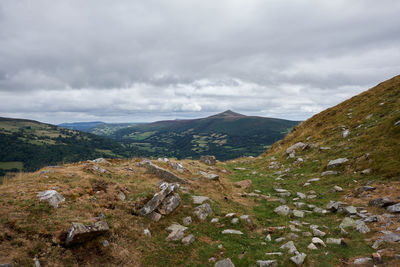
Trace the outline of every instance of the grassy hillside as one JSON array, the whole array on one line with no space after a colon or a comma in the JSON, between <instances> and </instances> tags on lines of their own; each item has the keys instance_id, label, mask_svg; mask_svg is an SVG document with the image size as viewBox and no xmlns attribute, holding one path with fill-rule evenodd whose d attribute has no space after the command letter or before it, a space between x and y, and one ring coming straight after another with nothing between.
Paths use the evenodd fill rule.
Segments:
<instances>
[{"instance_id":1,"label":"grassy hillside","mask_svg":"<svg viewBox=\"0 0 400 267\"><path fill-rule=\"evenodd\" d=\"M200 119L188 120L163 121L147 124L131 125L115 131L109 131L107 135L131 147L138 147L145 155L152 156L158 156L162 155L171 157L184 158L190 157L198 159L200 155L211 154L215 155L218 159L225 160L245 155L249 155L256 156L260 154L270 145L276 141L284 137L293 126L298 124L298 122L285 120L242 115L231 111L226 112L205 118ZM92 133L100 134L106 132L100 132L97 127L91 130Z\"/></svg>"},{"instance_id":2,"label":"grassy hillside","mask_svg":"<svg viewBox=\"0 0 400 267\"><path fill-rule=\"evenodd\" d=\"M7 216L0 216L0 262L24 266L32 265L34 257L44 266L214 266L215 262L229 257L236 266L263 266L256 261L276 260L273 266L296 266L292 260L295 255L282 246L291 241L297 252L306 254L302 266L352 266L362 258L368 262L360 266L399 266L400 244L400 214L370 204L371 200L388 197L395 203L399 202L400 182L399 177L400 77L395 77L337 106L327 110L300 124L284 139L276 143L259 158L244 157L210 166L195 160L152 161L157 165L175 174L186 182L175 192L180 195L181 203L169 214L156 221L138 215L138 211L159 191L160 178L137 159L119 159L99 164L88 162L68 164L56 169L46 168L34 173L22 173L0 185L0 211ZM98 220L106 220L111 230L81 244L68 247L65 243L65 235L72 222L92 223ZM194 235L194 242L184 245L181 240L167 241L167 227L174 223L182 224L187 215L193 218L183 236ZM37 199L37 192L51 189L56 190L66 198L57 209ZM193 201L192 196L207 196L212 212L203 222L193 213L198 206ZM329 161L346 157L344 163L328 168ZM218 181L204 178L202 171L219 175ZM274 209L286 204L288 215L279 215ZM333 200L342 207L335 211L328 206ZM222 233L228 229L242 231L241 235ZM287 149L300 141L302 144L288 154ZM339 228L345 219L352 226ZM179 171L175 163L179 163L186 169ZM375 242L391 236L389 241ZM337 172L322 175L326 171ZM240 181L243 187L235 186Z\"/></svg>"},{"instance_id":3,"label":"grassy hillside","mask_svg":"<svg viewBox=\"0 0 400 267\"><path fill-rule=\"evenodd\" d=\"M0 170L3 174L7 171L13 171L24 170L31 171L47 165L83 160L102 156L107 157L112 157L129 156L132 152L127 152L124 147L114 141L90 134L80 132L66 129L55 126L34 121L26 120L4 118L0 118Z\"/></svg>"}]
</instances>

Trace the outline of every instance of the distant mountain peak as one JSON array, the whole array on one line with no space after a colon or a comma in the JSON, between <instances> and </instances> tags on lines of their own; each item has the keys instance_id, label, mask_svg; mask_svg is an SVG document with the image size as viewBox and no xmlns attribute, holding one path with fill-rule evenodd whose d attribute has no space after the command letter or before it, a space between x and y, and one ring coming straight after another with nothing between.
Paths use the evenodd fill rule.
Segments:
<instances>
[{"instance_id":1,"label":"distant mountain peak","mask_svg":"<svg viewBox=\"0 0 400 267\"><path fill-rule=\"evenodd\" d=\"M225 111L209 117L210 118L233 118L246 117L245 115L238 113L234 112L231 110L227 110Z\"/></svg>"}]
</instances>

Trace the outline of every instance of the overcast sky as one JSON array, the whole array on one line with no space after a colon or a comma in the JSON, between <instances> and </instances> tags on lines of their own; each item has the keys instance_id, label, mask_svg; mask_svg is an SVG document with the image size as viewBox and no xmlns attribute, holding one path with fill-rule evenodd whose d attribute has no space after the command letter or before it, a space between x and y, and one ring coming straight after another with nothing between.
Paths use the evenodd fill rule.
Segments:
<instances>
[{"instance_id":1,"label":"overcast sky","mask_svg":"<svg viewBox=\"0 0 400 267\"><path fill-rule=\"evenodd\" d=\"M197 117L208 115L230 109L244 114L302 120L340 102L400 73L400 0L338 0L332 1L310 0L217 0L159 0L117 0L0 0L0 116L26 118L52 123L101 120L108 122L128 122Z\"/></svg>"}]
</instances>

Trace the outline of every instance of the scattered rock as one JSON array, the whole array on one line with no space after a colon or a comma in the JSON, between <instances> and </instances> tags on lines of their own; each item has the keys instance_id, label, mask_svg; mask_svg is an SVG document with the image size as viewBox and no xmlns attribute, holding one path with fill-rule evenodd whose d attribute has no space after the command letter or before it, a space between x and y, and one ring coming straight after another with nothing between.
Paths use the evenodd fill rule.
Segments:
<instances>
[{"instance_id":1,"label":"scattered rock","mask_svg":"<svg viewBox=\"0 0 400 267\"><path fill-rule=\"evenodd\" d=\"M209 222L214 223L218 223L219 221L219 219L218 218L214 218Z\"/></svg>"},{"instance_id":2,"label":"scattered rock","mask_svg":"<svg viewBox=\"0 0 400 267\"><path fill-rule=\"evenodd\" d=\"M110 162L103 158L96 158L98 159L90 160L89 160L90 162L98 164L111 164Z\"/></svg>"},{"instance_id":3,"label":"scattered rock","mask_svg":"<svg viewBox=\"0 0 400 267\"><path fill-rule=\"evenodd\" d=\"M192 223L192 219L189 215L188 217L183 218L183 224L186 226L190 225Z\"/></svg>"},{"instance_id":4,"label":"scattered rock","mask_svg":"<svg viewBox=\"0 0 400 267\"><path fill-rule=\"evenodd\" d=\"M170 184L166 183L162 183L160 187L161 189L162 190L154 194L153 198L144 205L144 207L139 210L139 214L142 216L146 216L152 212L161 204L168 194L172 193L175 189L179 187L179 185L174 183Z\"/></svg>"},{"instance_id":5,"label":"scattered rock","mask_svg":"<svg viewBox=\"0 0 400 267\"><path fill-rule=\"evenodd\" d=\"M210 200L209 197L201 196L192 196L193 204L203 204L203 202Z\"/></svg>"},{"instance_id":6,"label":"scattered rock","mask_svg":"<svg viewBox=\"0 0 400 267\"><path fill-rule=\"evenodd\" d=\"M342 239L338 238L327 238L326 243L329 244L341 245L342 241Z\"/></svg>"},{"instance_id":7,"label":"scattered rock","mask_svg":"<svg viewBox=\"0 0 400 267\"><path fill-rule=\"evenodd\" d=\"M195 239L194 235L191 234L187 236L182 239L181 242L186 245L187 245L194 242L195 240Z\"/></svg>"},{"instance_id":8,"label":"scattered rock","mask_svg":"<svg viewBox=\"0 0 400 267\"><path fill-rule=\"evenodd\" d=\"M227 218L231 218L237 215L235 214L237 213L229 213L224 216Z\"/></svg>"},{"instance_id":9,"label":"scattered rock","mask_svg":"<svg viewBox=\"0 0 400 267\"><path fill-rule=\"evenodd\" d=\"M239 220L238 218L234 218L231 220L231 224L236 224L240 221Z\"/></svg>"},{"instance_id":10,"label":"scattered rock","mask_svg":"<svg viewBox=\"0 0 400 267\"><path fill-rule=\"evenodd\" d=\"M226 258L226 259L221 260L215 263L214 267L235 267L235 266L232 262L230 258Z\"/></svg>"},{"instance_id":11,"label":"scattered rock","mask_svg":"<svg viewBox=\"0 0 400 267\"><path fill-rule=\"evenodd\" d=\"M345 229L350 227L355 228L357 226L356 222L352 219L348 217L345 217L339 226L341 228Z\"/></svg>"},{"instance_id":12,"label":"scattered rock","mask_svg":"<svg viewBox=\"0 0 400 267\"><path fill-rule=\"evenodd\" d=\"M369 169L363 169L365 170L361 171L361 174L365 175L366 174L370 174L371 172L372 171L368 168Z\"/></svg>"},{"instance_id":13,"label":"scattered rock","mask_svg":"<svg viewBox=\"0 0 400 267\"><path fill-rule=\"evenodd\" d=\"M298 192L295 194L301 199L305 199L306 197L306 195L304 193Z\"/></svg>"},{"instance_id":14,"label":"scattered rock","mask_svg":"<svg viewBox=\"0 0 400 267\"><path fill-rule=\"evenodd\" d=\"M295 254L297 252L297 248L295 246L293 241L290 241L286 243L279 248L284 249L288 249L290 254Z\"/></svg>"},{"instance_id":15,"label":"scattered rock","mask_svg":"<svg viewBox=\"0 0 400 267\"><path fill-rule=\"evenodd\" d=\"M343 130L342 134L343 138L346 138L350 133L351 132L347 129L345 130Z\"/></svg>"},{"instance_id":16,"label":"scattered rock","mask_svg":"<svg viewBox=\"0 0 400 267\"><path fill-rule=\"evenodd\" d=\"M234 183L235 186L243 189L248 189L252 187L252 181L248 179L246 180L239 181Z\"/></svg>"},{"instance_id":17,"label":"scattered rock","mask_svg":"<svg viewBox=\"0 0 400 267\"><path fill-rule=\"evenodd\" d=\"M215 156L207 155L205 155L200 157L200 162L202 162L207 165L211 166L216 164L216 160Z\"/></svg>"},{"instance_id":18,"label":"scattered rock","mask_svg":"<svg viewBox=\"0 0 400 267\"><path fill-rule=\"evenodd\" d=\"M369 201L369 205L373 206L384 207L392 205L395 203L393 200L387 197L382 197L384 198L380 198L373 200Z\"/></svg>"},{"instance_id":19,"label":"scattered rock","mask_svg":"<svg viewBox=\"0 0 400 267\"><path fill-rule=\"evenodd\" d=\"M391 205L386 208L388 212L395 213L396 213L400 212L400 203L396 203L398 204Z\"/></svg>"},{"instance_id":20,"label":"scattered rock","mask_svg":"<svg viewBox=\"0 0 400 267\"><path fill-rule=\"evenodd\" d=\"M370 232L370 230L366 224L361 220L357 220L356 223L356 230L359 232L364 234Z\"/></svg>"},{"instance_id":21,"label":"scattered rock","mask_svg":"<svg viewBox=\"0 0 400 267\"><path fill-rule=\"evenodd\" d=\"M340 158L333 160L329 161L328 165L327 166L328 170L330 168L334 168L343 164L344 163L348 162L348 159L346 158Z\"/></svg>"},{"instance_id":22,"label":"scattered rock","mask_svg":"<svg viewBox=\"0 0 400 267\"><path fill-rule=\"evenodd\" d=\"M58 208L59 204L65 201L65 198L55 190L49 190L41 192L40 191L37 195L37 196L39 199L39 201L46 201L52 206L55 208Z\"/></svg>"},{"instance_id":23,"label":"scattered rock","mask_svg":"<svg viewBox=\"0 0 400 267\"><path fill-rule=\"evenodd\" d=\"M182 239L184 235L184 233L187 229L188 228L179 224L173 224L167 228L167 232L171 232L170 233L166 239L166 240L171 241L176 241Z\"/></svg>"},{"instance_id":24,"label":"scattered rock","mask_svg":"<svg viewBox=\"0 0 400 267\"><path fill-rule=\"evenodd\" d=\"M326 247L326 244L321 239L317 237L313 237L312 239L312 243L314 244L318 244L324 247Z\"/></svg>"},{"instance_id":25,"label":"scattered rock","mask_svg":"<svg viewBox=\"0 0 400 267\"><path fill-rule=\"evenodd\" d=\"M380 254L381 253L376 252L374 253L372 253L372 258L374 263L382 263L382 258Z\"/></svg>"},{"instance_id":26,"label":"scattered rock","mask_svg":"<svg viewBox=\"0 0 400 267\"><path fill-rule=\"evenodd\" d=\"M293 216L300 218L304 218L304 212L302 211L297 210L293 210Z\"/></svg>"},{"instance_id":27,"label":"scattered rock","mask_svg":"<svg viewBox=\"0 0 400 267\"><path fill-rule=\"evenodd\" d=\"M288 155L295 151L296 150L300 148L302 148L306 145L304 143L300 142L299 142L295 144L286 149L286 154L288 154Z\"/></svg>"},{"instance_id":28,"label":"scattered rock","mask_svg":"<svg viewBox=\"0 0 400 267\"><path fill-rule=\"evenodd\" d=\"M369 258L365 257L363 258L359 258L354 260L353 264L356 265L362 265L367 266L367 265L372 263L372 258Z\"/></svg>"},{"instance_id":29,"label":"scattered rock","mask_svg":"<svg viewBox=\"0 0 400 267\"><path fill-rule=\"evenodd\" d=\"M244 234L240 231L231 229L226 229L222 231L222 234L234 234L240 235Z\"/></svg>"},{"instance_id":30,"label":"scattered rock","mask_svg":"<svg viewBox=\"0 0 400 267\"><path fill-rule=\"evenodd\" d=\"M163 215L167 215L169 214L176 209L181 202L181 199L178 193L175 193L170 195L163 200L161 204L158 208L159 213Z\"/></svg>"},{"instance_id":31,"label":"scattered rock","mask_svg":"<svg viewBox=\"0 0 400 267\"><path fill-rule=\"evenodd\" d=\"M89 225L85 225L81 223L72 223L67 233L67 237L65 242L66 246L71 246L77 244L86 242L95 237L105 233L105 232L109 231L109 227L106 221L99 221Z\"/></svg>"},{"instance_id":32,"label":"scattered rock","mask_svg":"<svg viewBox=\"0 0 400 267\"><path fill-rule=\"evenodd\" d=\"M165 182L176 183L187 184L187 182L179 177L173 173L169 171L154 164L150 161L145 161L145 163L144 163L147 167L147 172L156 176L163 180L167 181Z\"/></svg>"},{"instance_id":33,"label":"scattered rock","mask_svg":"<svg viewBox=\"0 0 400 267\"><path fill-rule=\"evenodd\" d=\"M343 190L343 188L339 186L335 185L333 189L338 192L342 192Z\"/></svg>"},{"instance_id":34,"label":"scattered rock","mask_svg":"<svg viewBox=\"0 0 400 267\"><path fill-rule=\"evenodd\" d=\"M314 236L324 237L326 234L326 233L316 228L314 228L313 230L312 228Z\"/></svg>"},{"instance_id":35,"label":"scattered rock","mask_svg":"<svg viewBox=\"0 0 400 267\"><path fill-rule=\"evenodd\" d=\"M313 250L317 250L318 248L312 243L310 243L307 247L308 249Z\"/></svg>"},{"instance_id":36,"label":"scattered rock","mask_svg":"<svg viewBox=\"0 0 400 267\"><path fill-rule=\"evenodd\" d=\"M212 173L208 173L201 171L200 170L200 174L204 177L210 180L219 180L219 175Z\"/></svg>"},{"instance_id":37,"label":"scattered rock","mask_svg":"<svg viewBox=\"0 0 400 267\"><path fill-rule=\"evenodd\" d=\"M336 171L326 171L321 173L321 177L323 177L329 175L336 175L339 173Z\"/></svg>"},{"instance_id":38,"label":"scattered rock","mask_svg":"<svg viewBox=\"0 0 400 267\"><path fill-rule=\"evenodd\" d=\"M396 122L395 121L394 126L400 125L400 120Z\"/></svg>"},{"instance_id":39,"label":"scattered rock","mask_svg":"<svg viewBox=\"0 0 400 267\"><path fill-rule=\"evenodd\" d=\"M287 216L290 212L290 208L286 205L282 205L274 209L274 212L282 216Z\"/></svg>"},{"instance_id":40,"label":"scattered rock","mask_svg":"<svg viewBox=\"0 0 400 267\"><path fill-rule=\"evenodd\" d=\"M289 259L298 266L301 266L304 262L307 255L305 253L301 253L299 254L294 256Z\"/></svg>"},{"instance_id":41,"label":"scattered rock","mask_svg":"<svg viewBox=\"0 0 400 267\"><path fill-rule=\"evenodd\" d=\"M151 237L151 233L149 229L147 228L145 229L144 230L144 235L146 236Z\"/></svg>"},{"instance_id":42,"label":"scattered rock","mask_svg":"<svg viewBox=\"0 0 400 267\"><path fill-rule=\"evenodd\" d=\"M102 243L103 247L109 247L110 245L108 241L106 240L104 240L100 243Z\"/></svg>"},{"instance_id":43,"label":"scattered rock","mask_svg":"<svg viewBox=\"0 0 400 267\"><path fill-rule=\"evenodd\" d=\"M349 214L352 215L353 215L357 213L357 209L353 206L348 206L344 208L344 211Z\"/></svg>"},{"instance_id":44,"label":"scattered rock","mask_svg":"<svg viewBox=\"0 0 400 267\"><path fill-rule=\"evenodd\" d=\"M212 214L212 210L210 205L207 203L205 203L199 206L194 209L194 214L202 221L206 219L208 215Z\"/></svg>"},{"instance_id":45,"label":"scattered rock","mask_svg":"<svg viewBox=\"0 0 400 267\"><path fill-rule=\"evenodd\" d=\"M151 212L151 213L147 215L151 220L155 222L159 221L162 217L162 215L155 211Z\"/></svg>"},{"instance_id":46,"label":"scattered rock","mask_svg":"<svg viewBox=\"0 0 400 267\"><path fill-rule=\"evenodd\" d=\"M92 166L91 169L98 172L103 173L107 173L109 172L105 169L101 167L97 166Z\"/></svg>"},{"instance_id":47,"label":"scattered rock","mask_svg":"<svg viewBox=\"0 0 400 267\"><path fill-rule=\"evenodd\" d=\"M260 267L273 266L273 267L278 266L277 260L258 260L257 263Z\"/></svg>"}]
</instances>

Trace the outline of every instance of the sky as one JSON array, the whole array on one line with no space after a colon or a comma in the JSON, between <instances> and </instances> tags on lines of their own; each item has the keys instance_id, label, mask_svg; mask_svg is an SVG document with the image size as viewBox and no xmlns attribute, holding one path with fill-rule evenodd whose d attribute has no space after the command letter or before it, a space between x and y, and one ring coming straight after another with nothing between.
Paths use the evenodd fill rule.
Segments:
<instances>
[{"instance_id":1,"label":"sky","mask_svg":"<svg viewBox=\"0 0 400 267\"><path fill-rule=\"evenodd\" d=\"M400 73L400 0L339 0L331 1L309 0L166 0L158 1L120 0L116 1L104 0L0 0L0 116L31 119L49 123L86 121L125 122L144 122L165 119L199 118L229 109L245 114L296 120L303 120Z\"/></svg>"}]
</instances>

